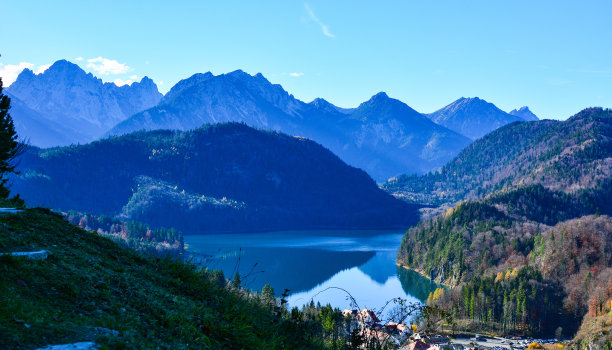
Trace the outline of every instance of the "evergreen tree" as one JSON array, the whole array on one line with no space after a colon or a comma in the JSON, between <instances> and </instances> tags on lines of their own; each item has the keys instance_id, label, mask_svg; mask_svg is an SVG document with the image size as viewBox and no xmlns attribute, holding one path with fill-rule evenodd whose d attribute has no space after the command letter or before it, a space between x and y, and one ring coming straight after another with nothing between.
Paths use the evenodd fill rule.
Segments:
<instances>
[{"instance_id":1,"label":"evergreen tree","mask_svg":"<svg viewBox=\"0 0 612 350\"><path fill-rule=\"evenodd\" d=\"M14 160L22 151L22 146L19 144L13 121L9 113L10 105L10 98L2 93L3 87L1 77L0 80L0 198L7 199L10 193L7 187L8 180L7 175L12 172L15 173L15 165Z\"/></svg>"},{"instance_id":2,"label":"evergreen tree","mask_svg":"<svg viewBox=\"0 0 612 350\"><path fill-rule=\"evenodd\" d=\"M272 287L267 283L262 289L262 290L261 294L264 299L269 300L274 300L275 298L274 291Z\"/></svg>"},{"instance_id":3,"label":"evergreen tree","mask_svg":"<svg viewBox=\"0 0 612 350\"><path fill-rule=\"evenodd\" d=\"M237 273L236 273L233 278L231 283L232 287L237 289L241 287L241 279L239 274Z\"/></svg>"},{"instance_id":4,"label":"evergreen tree","mask_svg":"<svg viewBox=\"0 0 612 350\"><path fill-rule=\"evenodd\" d=\"M217 287L222 288L226 286L226 280L222 270L214 270L212 273L212 278L214 282Z\"/></svg>"}]
</instances>

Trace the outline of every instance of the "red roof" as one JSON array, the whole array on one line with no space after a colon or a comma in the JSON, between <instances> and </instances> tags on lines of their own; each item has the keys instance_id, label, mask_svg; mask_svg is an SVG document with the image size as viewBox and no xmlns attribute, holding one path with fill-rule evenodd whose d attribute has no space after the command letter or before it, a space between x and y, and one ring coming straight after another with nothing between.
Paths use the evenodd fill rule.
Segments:
<instances>
[{"instance_id":1,"label":"red roof","mask_svg":"<svg viewBox=\"0 0 612 350\"><path fill-rule=\"evenodd\" d=\"M408 345L408 350L426 350L430 347L429 345L425 343L420 341L416 341Z\"/></svg>"}]
</instances>

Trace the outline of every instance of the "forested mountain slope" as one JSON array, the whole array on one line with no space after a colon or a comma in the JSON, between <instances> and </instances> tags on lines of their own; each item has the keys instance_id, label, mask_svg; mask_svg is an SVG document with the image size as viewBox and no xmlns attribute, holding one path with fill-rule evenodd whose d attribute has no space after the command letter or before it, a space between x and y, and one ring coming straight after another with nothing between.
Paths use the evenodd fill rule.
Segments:
<instances>
[{"instance_id":1,"label":"forested mountain slope","mask_svg":"<svg viewBox=\"0 0 612 350\"><path fill-rule=\"evenodd\" d=\"M392 179L383 185L384 189L398 197L411 202L430 204L452 203L462 200L480 198L499 190L520 185L540 184L549 189L573 192L586 188L591 188L610 178L612 171L612 119L610 110L599 108L588 108L565 121L556 121L548 120L525 123L513 123L494 131L465 148L459 155L440 170L423 176L405 175Z\"/></svg>"},{"instance_id":2,"label":"forested mountain slope","mask_svg":"<svg viewBox=\"0 0 612 350\"><path fill-rule=\"evenodd\" d=\"M396 199L378 188L376 184L365 172L347 165L327 149L310 140L269 131L259 131L242 124L229 123L207 126L188 132L162 130L136 133L95 142L86 145L47 149L32 149L21 157L20 174L14 177L12 191L21 195L29 205L40 205L58 209L108 215L141 222L154 226L174 227L184 232L246 232L287 229L407 227L417 221L417 207Z\"/></svg>"},{"instance_id":3,"label":"forested mountain slope","mask_svg":"<svg viewBox=\"0 0 612 350\"><path fill-rule=\"evenodd\" d=\"M467 200L436 217L422 222L406 232L398 256L398 264L420 271L455 288L438 292L429 300L455 313L464 327L505 333L573 336L582 322L587 325L611 312L608 300L612 297L612 203L612 111L591 107L563 122L545 121L510 125L488 135L470 146L439 173L424 176L422 185L414 178L404 178L406 184L433 189L429 198L440 202ZM610 324L605 321L578 336L592 343L598 339L610 342Z\"/></svg>"}]
</instances>

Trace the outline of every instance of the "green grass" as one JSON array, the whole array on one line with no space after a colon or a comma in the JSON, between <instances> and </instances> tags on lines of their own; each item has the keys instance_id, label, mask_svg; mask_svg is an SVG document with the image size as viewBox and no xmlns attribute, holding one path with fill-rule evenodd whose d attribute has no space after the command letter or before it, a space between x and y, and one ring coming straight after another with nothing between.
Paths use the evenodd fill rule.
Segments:
<instances>
[{"instance_id":1,"label":"green grass","mask_svg":"<svg viewBox=\"0 0 612 350\"><path fill-rule=\"evenodd\" d=\"M0 349L34 348L40 346L90 340L95 340L105 348L170 348L174 349L223 348L272 349L319 348L323 342L303 330L303 321L286 317L276 309L241 291L225 288L215 283L209 272L176 260L155 258L120 246L110 240L72 225L59 216L46 209L37 208L27 210L19 214L0 216L0 253L28 249L46 249L50 254L47 260L40 261L4 256L0 257ZM101 327L120 332L113 335L95 327Z\"/></svg>"}]
</instances>

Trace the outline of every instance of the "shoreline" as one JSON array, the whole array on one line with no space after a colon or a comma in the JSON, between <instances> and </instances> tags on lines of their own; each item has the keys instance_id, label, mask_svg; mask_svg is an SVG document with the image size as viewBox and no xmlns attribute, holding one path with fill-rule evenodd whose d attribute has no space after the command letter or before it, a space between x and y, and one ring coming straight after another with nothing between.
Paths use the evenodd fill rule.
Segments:
<instances>
[{"instance_id":1,"label":"shoreline","mask_svg":"<svg viewBox=\"0 0 612 350\"><path fill-rule=\"evenodd\" d=\"M437 284L450 289L455 287L449 285L445 283L439 282L436 281L426 274L422 270L409 267L396 261L395 263L397 267L403 268L407 270L413 271L417 273L423 277Z\"/></svg>"}]
</instances>

